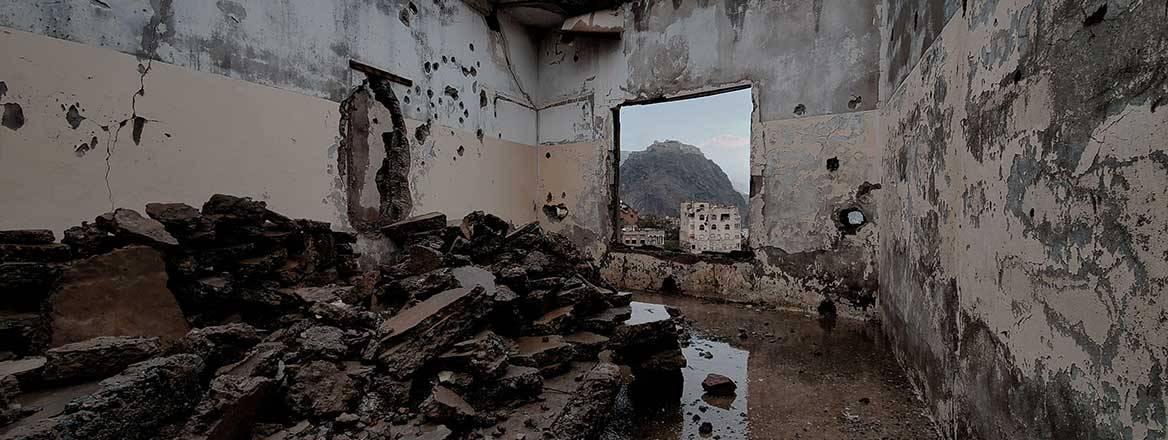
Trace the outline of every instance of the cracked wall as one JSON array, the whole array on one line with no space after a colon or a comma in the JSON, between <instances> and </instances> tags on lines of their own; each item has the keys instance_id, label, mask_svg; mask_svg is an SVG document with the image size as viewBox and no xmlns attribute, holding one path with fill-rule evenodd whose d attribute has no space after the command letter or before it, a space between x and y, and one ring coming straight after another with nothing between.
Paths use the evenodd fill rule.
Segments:
<instances>
[{"instance_id":1,"label":"cracked wall","mask_svg":"<svg viewBox=\"0 0 1168 440\"><path fill-rule=\"evenodd\" d=\"M877 3L822 0L812 2L774 2L636 1L623 5L624 33L620 40L554 33L540 40L539 170L541 186L536 203L565 206L570 214L548 227L563 232L604 258L604 274L617 285L630 289L657 290L671 276L686 293L723 299L773 302L813 310L825 299L841 302L843 313L870 314L877 291L875 188L879 186L879 150L875 145L880 49ZM752 171L757 188L750 200L753 257L740 261L711 260L697 265L687 260L635 252L607 252L613 232L614 130L612 109L622 103L684 96L750 84L755 107L752 116ZM853 235L839 229L838 210L862 205L872 222ZM826 160L836 156L844 164L834 172L826 169Z\"/></svg>"},{"instance_id":2,"label":"cracked wall","mask_svg":"<svg viewBox=\"0 0 1168 440\"><path fill-rule=\"evenodd\" d=\"M1 101L21 104L25 121L20 129L0 128L0 205L4 205L0 228L49 228L59 231L115 206L139 208L148 202L172 201L200 205L211 193L248 194L291 216L339 222L336 210L327 202L332 185L330 146L335 143L338 109L334 102L218 77L102 49L0 27L0 64L6 91Z\"/></svg>"},{"instance_id":3,"label":"cracked wall","mask_svg":"<svg viewBox=\"0 0 1168 440\"><path fill-rule=\"evenodd\" d=\"M948 438L1078 439L1162 439L1168 434L1162 373L1168 359L1167 316L1164 293L1168 278L1168 210L1168 161L1163 140L1168 136L1168 113L1158 106L1168 98L1168 4L1158 1L964 1L917 59L895 61L911 66L882 109L883 187L880 193L880 268L882 321L912 379L929 403ZM884 29L886 57L912 25L893 13ZM885 1L885 9L896 10L902 1Z\"/></svg>"},{"instance_id":4,"label":"cracked wall","mask_svg":"<svg viewBox=\"0 0 1168 440\"><path fill-rule=\"evenodd\" d=\"M15 1L0 12L6 46L0 78L10 90L4 93L4 145L0 145L11 184L0 190L0 201L28 213L0 219L0 227L65 227L97 212L159 200L198 202L214 191L253 197L292 215L333 222L338 228L350 228L350 217L369 218L363 207L375 207L375 218L395 218L438 210L456 219L473 210L487 210L519 223L534 220L536 113L527 93L536 83L536 51L523 26L501 15L499 32L491 30L482 16L462 2L315 2L121 0L105 2L74 0L50 3ZM406 79L386 87L398 100L400 125L373 94L363 101L349 99L366 81L366 74L350 66L350 59ZM367 134L356 157L350 157L352 132ZM384 133L392 133L406 149L386 149ZM400 153L393 168L381 167L387 152ZM198 90L182 82L193 77ZM397 126L404 125L404 143Z\"/></svg>"}]
</instances>

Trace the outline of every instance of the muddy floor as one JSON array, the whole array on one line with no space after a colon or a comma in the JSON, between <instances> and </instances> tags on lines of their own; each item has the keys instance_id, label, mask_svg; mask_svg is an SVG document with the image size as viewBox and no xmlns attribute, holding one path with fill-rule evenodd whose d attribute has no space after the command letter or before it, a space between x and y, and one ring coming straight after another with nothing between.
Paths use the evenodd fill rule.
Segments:
<instances>
[{"instance_id":1,"label":"muddy floor","mask_svg":"<svg viewBox=\"0 0 1168 440\"><path fill-rule=\"evenodd\" d=\"M843 320L828 321L796 312L769 310L737 304L710 304L699 299L636 294L633 315L659 313L656 304L678 307L692 324L690 342L684 349L688 364L680 378L663 378L680 382L679 391L647 390L625 387L618 400L614 421L605 429L604 440L747 439L813 439L836 440L869 439L939 439L920 402L914 395L875 324ZM715 398L704 395L700 382L711 372L731 377L738 385L735 397ZM703 433L702 423L709 423L712 430Z\"/></svg>"}]
</instances>

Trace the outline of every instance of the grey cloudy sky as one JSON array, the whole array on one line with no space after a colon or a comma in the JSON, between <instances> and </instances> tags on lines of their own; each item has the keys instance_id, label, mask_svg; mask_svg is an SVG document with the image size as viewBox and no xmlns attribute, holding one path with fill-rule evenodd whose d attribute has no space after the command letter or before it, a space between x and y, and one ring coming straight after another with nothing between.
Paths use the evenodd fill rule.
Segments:
<instances>
[{"instance_id":1,"label":"grey cloudy sky","mask_svg":"<svg viewBox=\"0 0 1168 440\"><path fill-rule=\"evenodd\" d=\"M622 152L643 150L656 140L676 140L699 147L707 157L719 165L730 179L735 189L743 193L749 193L749 183L750 114L752 110L751 91L746 89L711 96L664 103L622 107L620 115L621 119L620 134Z\"/></svg>"}]
</instances>

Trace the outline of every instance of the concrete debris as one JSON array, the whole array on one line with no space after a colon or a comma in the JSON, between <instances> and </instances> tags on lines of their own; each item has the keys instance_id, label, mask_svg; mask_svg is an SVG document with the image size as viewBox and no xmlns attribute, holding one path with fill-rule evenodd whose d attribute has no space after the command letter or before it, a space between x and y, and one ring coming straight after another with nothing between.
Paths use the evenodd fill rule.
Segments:
<instances>
[{"instance_id":1,"label":"concrete debris","mask_svg":"<svg viewBox=\"0 0 1168 440\"><path fill-rule=\"evenodd\" d=\"M708 394L716 396L728 396L734 394L737 386L733 380L723 375L711 373L702 381L702 389Z\"/></svg>"},{"instance_id":2,"label":"concrete debris","mask_svg":"<svg viewBox=\"0 0 1168 440\"><path fill-rule=\"evenodd\" d=\"M413 438L440 439L492 437L576 439L593 438L611 410L623 379L618 362L637 372L680 370L676 318L628 324L631 298L605 287L593 262L566 239L532 224L516 228L496 216L476 211L451 227L443 214L427 214L381 227L393 250L380 267L357 267L356 237L319 222L290 219L268 209L262 201L216 194L200 209L177 203L148 204L145 217L123 208L68 230L60 244L42 230L0 232L0 289L0 438L283 438ZM19 405L20 397L31 392L74 400L62 411L49 414Z\"/></svg>"}]
</instances>

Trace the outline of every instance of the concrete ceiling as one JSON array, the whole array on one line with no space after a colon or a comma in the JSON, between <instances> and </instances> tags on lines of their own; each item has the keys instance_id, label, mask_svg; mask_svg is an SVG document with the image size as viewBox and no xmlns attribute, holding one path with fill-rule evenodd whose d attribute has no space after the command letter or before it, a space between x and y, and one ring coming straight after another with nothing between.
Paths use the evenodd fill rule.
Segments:
<instances>
[{"instance_id":1,"label":"concrete ceiling","mask_svg":"<svg viewBox=\"0 0 1168 440\"><path fill-rule=\"evenodd\" d=\"M559 26L564 19L598 10L613 8L626 0L485 0L486 4L498 10L503 11L522 23L529 26L545 28Z\"/></svg>"}]
</instances>

